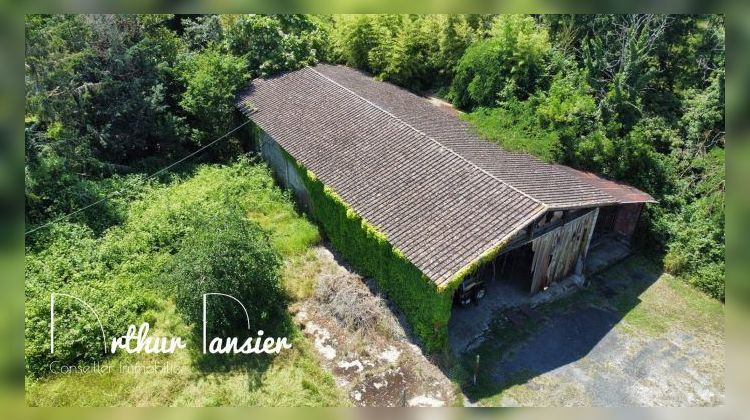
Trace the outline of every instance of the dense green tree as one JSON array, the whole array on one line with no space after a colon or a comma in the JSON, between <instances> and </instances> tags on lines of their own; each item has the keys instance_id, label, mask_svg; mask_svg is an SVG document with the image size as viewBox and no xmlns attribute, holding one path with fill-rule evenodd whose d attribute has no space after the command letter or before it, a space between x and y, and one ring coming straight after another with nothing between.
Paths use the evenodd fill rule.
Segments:
<instances>
[{"instance_id":1,"label":"dense green tree","mask_svg":"<svg viewBox=\"0 0 750 420\"><path fill-rule=\"evenodd\" d=\"M435 17L410 16L403 19L403 23L389 47L387 64L380 74L382 79L419 91L430 88L435 80L435 75L437 71L435 67L439 52L439 45L436 41L441 22Z\"/></svg>"},{"instance_id":2,"label":"dense green tree","mask_svg":"<svg viewBox=\"0 0 750 420\"><path fill-rule=\"evenodd\" d=\"M171 70L184 44L178 36L166 26L170 16L107 15L103 16L27 16L26 21L27 42L26 75L26 171L27 223L33 225L56 214L65 213L99 198L99 192L87 181L91 177L96 178L118 172L135 170L147 160L158 154L165 157L183 145L184 125L175 101L181 88L172 75ZM95 208L89 214L93 222L102 208Z\"/></svg>"},{"instance_id":3,"label":"dense green tree","mask_svg":"<svg viewBox=\"0 0 750 420\"><path fill-rule=\"evenodd\" d=\"M493 14L465 14L466 21L469 26L477 36L479 40L488 37L491 31L493 23L497 16Z\"/></svg>"},{"instance_id":4,"label":"dense green tree","mask_svg":"<svg viewBox=\"0 0 750 420\"><path fill-rule=\"evenodd\" d=\"M219 45L224 39L224 29L219 15L203 15L192 18L183 18L181 22L184 32L184 37L191 50L198 50L212 44Z\"/></svg>"},{"instance_id":5,"label":"dense green tree","mask_svg":"<svg viewBox=\"0 0 750 420\"><path fill-rule=\"evenodd\" d=\"M556 133L560 139L563 155L560 159L567 163L574 163L577 144L583 138L600 129L601 125L598 116L596 101L588 84L586 71L577 68L573 64L557 73L553 78L547 91L540 92L533 100L538 104L535 110L541 126Z\"/></svg>"},{"instance_id":6,"label":"dense green tree","mask_svg":"<svg viewBox=\"0 0 750 420\"><path fill-rule=\"evenodd\" d=\"M395 14L389 14L385 15L377 15L372 18L371 25L373 33L372 37L373 45L367 54L367 60L366 65L362 69L370 72L376 75L382 75L385 69L391 65L396 58L393 53L394 46L402 28L404 16Z\"/></svg>"},{"instance_id":7,"label":"dense green tree","mask_svg":"<svg viewBox=\"0 0 750 420\"><path fill-rule=\"evenodd\" d=\"M462 108L471 108L477 106L494 106L497 102L513 98L525 99L535 92L551 50L546 29L538 25L532 17L519 15L504 15L498 17L493 24L490 38L477 42L469 47L457 66L456 74L451 87L450 95L455 104Z\"/></svg>"},{"instance_id":8,"label":"dense green tree","mask_svg":"<svg viewBox=\"0 0 750 420\"><path fill-rule=\"evenodd\" d=\"M295 69L312 64L327 57L328 51L328 33L320 21L306 15L242 15L227 23L225 40L228 50L234 55L244 57L247 61L248 70L251 76L270 76L280 71Z\"/></svg>"},{"instance_id":9,"label":"dense green tree","mask_svg":"<svg viewBox=\"0 0 750 420\"><path fill-rule=\"evenodd\" d=\"M376 27L374 22L375 18L371 15L336 15L335 20L336 29L334 38L335 44L336 54L343 63L353 67L365 70L370 72L370 52L378 45L377 40L383 37L383 32L376 31Z\"/></svg>"},{"instance_id":10,"label":"dense green tree","mask_svg":"<svg viewBox=\"0 0 750 420\"><path fill-rule=\"evenodd\" d=\"M186 87L179 103L188 116L188 121L192 127L190 138L198 145L203 145L219 137L241 123L242 118L236 108L234 101L236 94L246 83L249 77L244 58L222 53L215 48L211 48L198 53L189 53L182 56L179 65L179 76ZM239 142L239 134L231 138ZM222 150L221 145L211 151ZM231 141L224 141L222 145L231 144Z\"/></svg>"},{"instance_id":11,"label":"dense green tree","mask_svg":"<svg viewBox=\"0 0 750 420\"><path fill-rule=\"evenodd\" d=\"M467 48L480 36L474 28L470 24L468 18L464 15L447 15L442 23L438 40L439 48L439 58L436 67L440 77L440 83L445 86L449 85L454 76L456 66Z\"/></svg>"}]
</instances>

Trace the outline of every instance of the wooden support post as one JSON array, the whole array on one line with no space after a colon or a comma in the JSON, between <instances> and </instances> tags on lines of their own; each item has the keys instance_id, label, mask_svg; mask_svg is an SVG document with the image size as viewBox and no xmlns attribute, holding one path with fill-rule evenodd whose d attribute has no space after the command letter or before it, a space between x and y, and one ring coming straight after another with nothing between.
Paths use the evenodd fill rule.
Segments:
<instances>
[{"instance_id":1,"label":"wooden support post","mask_svg":"<svg viewBox=\"0 0 750 420\"><path fill-rule=\"evenodd\" d=\"M583 260L581 272L576 274L584 274L586 267L586 261L590 245L598 217L599 213L599 208L596 208L593 213L593 219L590 224L588 235L585 246L583 250Z\"/></svg>"},{"instance_id":2,"label":"wooden support post","mask_svg":"<svg viewBox=\"0 0 750 420\"><path fill-rule=\"evenodd\" d=\"M473 385L475 385L476 386L479 369L480 355L477 355L476 357L476 361L474 374L473 379Z\"/></svg>"}]
</instances>

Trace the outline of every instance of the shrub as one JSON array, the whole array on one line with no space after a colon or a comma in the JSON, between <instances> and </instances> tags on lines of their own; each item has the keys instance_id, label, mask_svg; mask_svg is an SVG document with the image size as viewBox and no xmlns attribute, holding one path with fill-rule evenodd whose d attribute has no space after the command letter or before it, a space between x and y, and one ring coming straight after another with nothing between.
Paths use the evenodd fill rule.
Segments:
<instances>
[{"instance_id":1,"label":"shrub","mask_svg":"<svg viewBox=\"0 0 750 420\"><path fill-rule=\"evenodd\" d=\"M125 332L128 325L137 322L141 313L150 308L156 308L158 301L155 295L139 286L129 271L111 267L101 247L102 240L97 240L90 229L81 225L63 223L50 227L48 247L37 253L29 252L26 257L25 320L25 367L28 375L41 376L48 373L50 363L57 360L62 366L99 361L104 355L100 326L95 315L76 300L65 296L56 297L55 312L55 354L50 353L50 297L52 293L69 295L82 300L92 307L100 318L104 332L108 338ZM159 266L152 261L151 266Z\"/></svg>"},{"instance_id":2,"label":"shrub","mask_svg":"<svg viewBox=\"0 0 750 420\"><path fill-rule=\"evenodd\" d=\"M493 26L491 38L474 43L465 52L458 64L449 95L456 106L466 109L470 109L476 106L494 106L498 100L505 100L513 98L525 99L535 91L540 77L544 72L544 66L549 57L551 49L546 29L536 24L532 17L516 15L504 15L498 17Z\"/></svg>"},{"instance_id":3,"label":"shrub","mask_svg":"<svg viewBox=\"0 0 750 420\"><path fill-rule=\"evenodd\" d=\"M178 68L180 78L186 87L179 103L182 109L187 112L192 127L191 138L198 145L203 145L221 136L239 123L239 118L234 102L236 92L244 86L248 79L246 63L243 58L221 53L218 48L212 47L198 53L192 53L181 55ZM223 144L229 143L225 140Z\"/></svg>"},{"instance_id":4,"label":"shrub","mask_svg":"<svg viewBox=\"0 0 750 420\"><path fill-rule=\"evenodd\" d=\"M708 263L697 268L695 272L688 279L688 283L708 294L711 296L724 302L725 298L725 268L724 261L716 263Z\"/></svg>"},{"instance_id":5,"label":"shrub","mask_svg":"<svg viewBox=\"0 0 750 420\"><path fill-rule=\"evenodd\" d=\"M98 183L97 187L105 190L133 187L116 200L115 206L125 221L122 225L111 227L98 237L89 226L73 223L58 223L35 233L34 248L29 247L26 254L25 349L26 372L34 377L48 373L48 365L53 359L65 364L86 363L102 359L101 332L94 316L73 300L62 297L56 307L56 347L54 356L49 353L49 305L51 292L70 294L91 304L100 316L107 337L123 334L128 325L151 317L148 309L157 309L165 296L154 286L164 273L165 267L174 266L173 254L183 258L192 251L184 247L195 247L195 251L216 252L234 243L236 247L217 257L222 265L212 267L228 276L223 270L243 270L258 262L245 260L258 254L262 262L276 252L268 250L270 246L284 253L296 253L320 239L316 227L297 215L288 194L276 187L266 166L252 163L244 158L230 166L201 166L188 178L175 180L169 185L148 185L140 177L116 178ZM259 223L262 229L270 235L270 243L257 226L227 213L230 203L239 204L246 215ZM223 221L241 225L237 234L213 226ZM201 298L198 293L193 302L200 306ZM256 298L251 296L242 302L251 303ZM215 262L202 259L209 268ZM216 298L210 305L225 303ZM270 299L274 304L281 305L283 301ZM206 238L200 235L222 235ZM242 311L235 305L232 311Z\"/></svg>"},{"instance_id":6,"label":"shrub","mask_svg":"<svg viewBox=\"0 0 750 420\"><path fill-rule=\"evenodd\" d=\"M714 297L723 301L725 297L725 245L724 200L723 191L716 191L710 196L699 199L683 207L680 213L672 216L667 223L669 227L670 235L667 255L665 259L665 267L672 273L686 280L693 285Z\"/></svg>"},{"instance_id":7,"label":"shrub","mask_svg":"<svg viewBox=\"0 0 750 420\"><path fill-rule=\"evenodd\" d=\"M540 125L547 130L555 132L559 138L565 156L560 160L572 161L576 143L579 139L590 134L600 126L597 117L597 106L587 81L586 73L577 69L573 66L568 66L572 68L565 69L554 76L548 91L539 93L534 99L538 105L535 110Z\"/></svg>"},{"instance_id":8,"label":"shrub","mask_svg":"<svg viewBox=\"0 0 750 420\"><path fill-rule=\"evenodd\" d=\"M251 329L274 330L284 316L284 300L279 279L280 258L269 242L267 237L258 225L245 219L238 208L231 209L205 218L201 223L201 229L194 230L183 241L180 249L161 278L160 282L174 293L177 308L196 329L201 329L203 317L203 293L223 293L238 299L247 309ZM245 314L236 302L224 297L208 297L207 323L216 331L228 335L246 326Z\"/></svg>"},{"instance_id":9,"label":"shrub","mask_svg":"<svg viewBox=\"0 0 750 420\"><path fill-rule=\"evenodd\" d=\"M561 145L558 133L553 130L544 129L539 124L533 110L533 105L528 101L511 100L496 108L488 108L480 107L473 112L465 115L465 119L472 123L481 137L496 143L508 151L525 152L538 157L546 161L557 161L561 154Z\"/></svg>"},{"instance_id":10,"label":"shrub","mask_svg":"<svg viewBox=\"0 0 750 420\"><path fill-rule=\"evenodd\" d=\"M230 202L239 204L249 218L258 223L269 235L273 246L284 254L300 251L319 240L319 235L315 226L303 218L299 217L288 194L276 186L267 166L255 163L243 156L237 163L225 166L213 165L199 166L189 178L175 182L169 188L153 190L145 195L142 200L132 203L128 212L126 225L119 241L111 243L110 252L121 254L125 259L135 246L175 253L183 237L199 227L206 216L222 212Z\"/></svg>"}]
</instances>

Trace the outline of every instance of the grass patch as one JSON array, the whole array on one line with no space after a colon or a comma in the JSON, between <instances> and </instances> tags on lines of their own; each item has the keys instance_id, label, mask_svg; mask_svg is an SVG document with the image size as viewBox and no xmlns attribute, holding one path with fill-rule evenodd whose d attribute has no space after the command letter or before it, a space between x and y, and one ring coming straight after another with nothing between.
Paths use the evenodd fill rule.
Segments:
<instances>
[{"instance_id":1,"label":"grass patch","mask_svg":"<svg viewBox=\"0 0 750 420\"><path fill-rule=\"evenodd\" d=\"M294 301L298 301L310 298L313 294L316 282L316 278L327 269L318 257L317 252L315 248L311 247L302 252L286 257L282 273L282 286L289 297Z\"/></svg>"},{"instance_id":2,"label":"grass patch","mask_svg":"<svg viewBox=\"0 0 750 420\"><path fill-rule=\"evenodd\" d=\"M246 198L247 217L257 223L269 234L269 238L273 246L284 256L294 256L305 253L311 245L319 242L321 237L317 227L305 218L297 213L287 192L273 191L270 196L262 197L259 201L256 197Z\"/></svg>"},{"instance_id":3,"label":"grass patch","mask_svg":"<svg viewBox=\"0 0 750 420\"><path fill-rule=\"evenodd\" d=\"M25 399L28 406L216 406L220 405L241 406L348 406L348 400L339 393L333 378L318 365L316 356L308 343L296 330L292 336L293 348L275 357L266 370L260 371L250 364L240 364L222 372L204 373L197 367L190 351L178 351L171 355L119 354L101 364L101 373L84 373L58 374L27 384ZM174 305L168 304L164 310L157 313L154 335L178 335L190 340L191 331L174 309ZM159 372L149 374L143 371L162 367Z\"/></svg>"},{"instance_id":4,"label":"grass patch","mask_svg":"<svg viewBox=\"0 0 750 420\"><path fill-rule=\"evenodd\" d=\"M723 332L724 320L724 307L722 303L693 288L679 279L667 273L663 273L657 264L642 256L636 255L613 267L601 275L615 278L615 283L622 285L616 289L616 296L608 301L623 317L618 328L631 333L643 333L653 336L659 336L674 328L697 332ZM639 281L638 277L647 277Z\"/></svg>"},{"instance_id":5,"label":"grass patch","mask_svg":"<svg viewBox=\"0 0 750 420\"><path fill-rule=\"evenodd\" d=\"M200 351L191 340L192 329L176 311L173 301L165 295L153 297L156 301L137 316L151 323L151 336L181 336L191 348L166 355L120 353L104 359L96 371L49 374L37 379L26 376L26 404L33 406L196 406L227 405L294 406L345 406L350 402L338 389L331 375L321 368L314 350L294 324L288 335L294 347L261 364L251 357L222 365L222 369L208 370L200 363ZM201 229L193 223L197 212L212 214L225 207L227 202L238 203L247 217L260 226L272 246L283 257L282 286L287 294L298 300L311 295L320 265L312 246L321 240L317 227L297 213L288 193L275 185L266 166L244 160L229 166L207 165L196 168L193 175L151 191L129 206L127 219L123 225L114 227L100 238L89 239L94 255L115 255L107 261L117 269L98 269L94 273L106 283L115 272L133 275L122 280L127 285L146 285L180 246L182 237L193 229ZM47 254L38 254L33 261L46 270L59 270L57 265L80 255L80 246L71 246L55 260L45 259ZM144 290L141 286L118 290L120 299L131 298ZM72 266L72 285L76 286L78 268Z\"/></svg>"},{"instance_id":6,"label":"grass patch","mask_svg":"<svg viewBox=\"0 0 750 420\"><path fill-rule=\"evenodd\" d=\"M677 328L695 332L702 331L712 332L723 331L723 305L719 302L690 287L680 280L668 274L663 274L658 281L638 297L640 302L634 307L623 314L623 329L633 332L639 332L657 336L665 333L673 328Z\"/></svg>"}]
</instances>

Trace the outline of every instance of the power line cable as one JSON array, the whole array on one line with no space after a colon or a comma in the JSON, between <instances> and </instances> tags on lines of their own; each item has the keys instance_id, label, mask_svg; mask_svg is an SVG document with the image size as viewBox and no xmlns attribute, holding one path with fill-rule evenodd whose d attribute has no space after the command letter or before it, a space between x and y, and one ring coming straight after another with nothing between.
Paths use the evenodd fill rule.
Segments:
<instances>
[{"instance_id":1,"label":"power line cable","mask_svg":"<svg viewBox=\"0 0 750 420\"><path fill-rule=\"evenodd\" d=\"M195 151L182 158L159 170L146 177L146 179L153 178L160 174L165 172L188 159L200 153L213 145L219 141L227 137L249 123L249 118L248 120L227 132L223 135ZM52 220L42 225L25 232L25 236L35 232L48 226L66 219L71 216L86 210L103 202L121 193L121 191L116 191L109 194L103 198L76 210Z\"/></svg>"}]
</instances>

